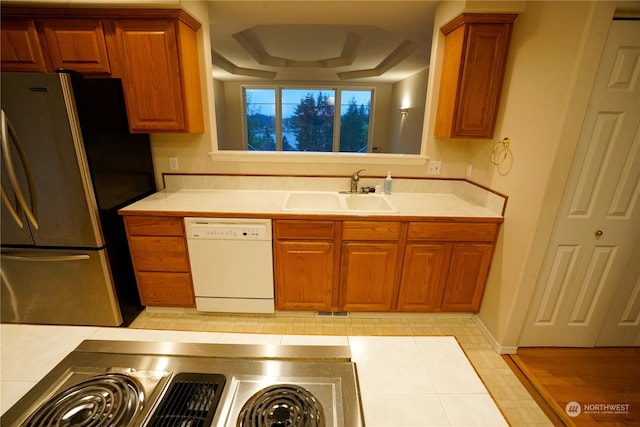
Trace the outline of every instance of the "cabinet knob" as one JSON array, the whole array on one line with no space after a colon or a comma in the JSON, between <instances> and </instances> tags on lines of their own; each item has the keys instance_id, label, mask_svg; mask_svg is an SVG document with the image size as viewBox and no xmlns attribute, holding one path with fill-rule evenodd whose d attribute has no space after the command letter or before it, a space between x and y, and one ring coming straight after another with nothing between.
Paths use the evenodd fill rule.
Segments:
<instances>
[{"instance_id":1,"label":"cabinet knob","mask_svg":"<svg viewBox=\"0 0 640 427\"><path fill-rule=\"evenodd\" d=\"M599 237L603 236L604 232L601 230L597 230L598 231L595 231L594 235L596 236L594 237Z\"/></svg>"}]
</instances>

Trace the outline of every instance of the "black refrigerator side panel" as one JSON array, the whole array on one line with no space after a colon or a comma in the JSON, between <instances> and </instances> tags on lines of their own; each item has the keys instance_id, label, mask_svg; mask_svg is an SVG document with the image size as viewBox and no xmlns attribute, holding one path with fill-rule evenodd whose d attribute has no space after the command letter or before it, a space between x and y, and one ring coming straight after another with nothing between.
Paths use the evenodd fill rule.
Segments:
<instances>
[{"instance_id":1,"label":"black refrigerator side panel","mask_svg":"<svg viewBox=\"0 0 640 427\"><path fill-rule=\"evenodd\" d=\"M130 134L122 85L120 79L74 79L73 84L86 152L98 204L100 211L116 209L151 194L156 191L155 180L149 136L145 134Z\"/></svg>"},{"instance_id":2,"label":"black refrigerator side panel","mask_svg":"<svg viewBox=\"0 0 640 427\"><path fill-rule=\"evenodd\" d=\"M106 244L109 263L122 314L124 327L132 322L142 309L133 267L129 251L123 219L117 210L156 191L155 180L149 136L145 134L130 134L122 86L120 79L82 79L74 78L73 84L84 143L99 211L101 227Z\"/></svg>"},{"instance_id":3,"label":"black refrigerator side panel","mask_svg":"<svg viewBox=\"0 0 640 427\"><path fill-rule=\"evenodd\" d=\"M30 227L35 245L43 247L101 247L103 243L98 222L98 214L86 166L83 149L74 136L74 122L75 108L65 97L60 76L53 74L23 73L3 73L1 77L2 108L20 136L33 174L38 208L38 228ZM12 233L5 234L5 220L2 226L2 245L20 245L7 239Z\"/></svg>"}]
</instances>

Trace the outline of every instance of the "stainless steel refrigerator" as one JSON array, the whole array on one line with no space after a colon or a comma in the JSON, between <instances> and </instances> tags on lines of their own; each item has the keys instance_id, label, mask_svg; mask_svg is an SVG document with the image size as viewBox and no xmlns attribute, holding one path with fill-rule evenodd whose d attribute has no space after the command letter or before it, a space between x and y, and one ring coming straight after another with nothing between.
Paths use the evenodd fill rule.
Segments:
<instances>
[{"instance_id":1,"label":"stainless steel refrigerator","mask_svg":"<svg viewBox=\"0 0 640 427\"><path fill-rule=\"evenodd\" d=\"M121 82L117 79L85 79L73 73L62 72L53 74L31 73L4 73L0 74L1 92L2 163L1 172L2 194L1 219L1 322L116 326L129 324L140 311L141 307L122 219L117 213L118 209L155 191L155 182L148 135L129 133Z\"/></svg>"}]
</instances>

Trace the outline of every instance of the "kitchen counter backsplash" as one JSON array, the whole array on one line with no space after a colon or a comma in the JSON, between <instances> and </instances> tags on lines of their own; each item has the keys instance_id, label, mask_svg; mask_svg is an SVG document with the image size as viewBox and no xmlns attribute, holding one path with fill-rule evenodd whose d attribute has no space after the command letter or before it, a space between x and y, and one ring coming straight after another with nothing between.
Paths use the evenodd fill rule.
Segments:
<instances>
[{"instance_id":1,"label":"kitchen counter backsplash","mask_svg":"<svg viewBox=\"0 0 640 427\"><path fill-rule=\"evenodd\" d=\"M182 190L269 190L292 191L348 191L350 182L349 177L307 177L273 176L210 175L206 174L164 174L165 191L176 192ZM491 191L465 180L450 179L393 178L393 193L428 193L453 194L471 203L488 209L502 216L507 201L507 197ZM374 178L362 176L359 183L359 188L363 186L375 187L379 185L382 192L384 184L384 177Z\"/></svg>"}]
</instances>

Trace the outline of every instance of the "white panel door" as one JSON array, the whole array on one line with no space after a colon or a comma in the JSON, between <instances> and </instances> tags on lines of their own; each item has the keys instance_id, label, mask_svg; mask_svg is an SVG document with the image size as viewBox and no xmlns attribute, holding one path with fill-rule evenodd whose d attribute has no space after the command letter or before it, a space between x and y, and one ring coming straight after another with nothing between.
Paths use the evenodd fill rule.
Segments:
<instances>
[{"instance_id":1,"label":"white panel door","mask_svg":"<svg viewBox=\"0 0 640 427\"><path fill-rule=\"evenodd\" d=\"M633 345L637 339L640 304L639 256L636 247L640 234L640 21L613 21L601 61L570 174L528 315L519 342L520 346L594 346L605 323L612 339L605 345ZM624 333L612 333L619 328L624 328Z\"/></svg>"}]
</instances>

